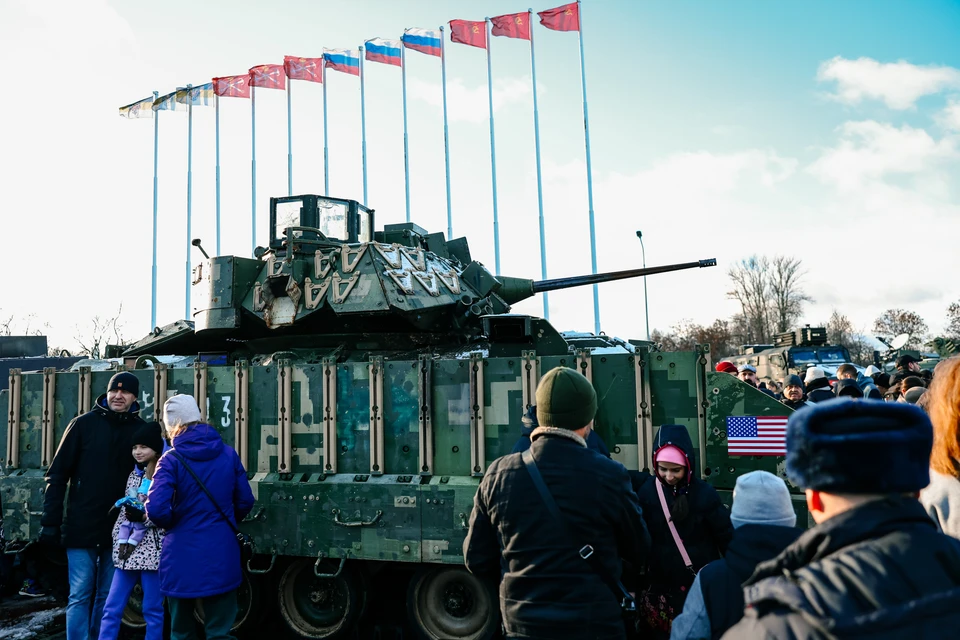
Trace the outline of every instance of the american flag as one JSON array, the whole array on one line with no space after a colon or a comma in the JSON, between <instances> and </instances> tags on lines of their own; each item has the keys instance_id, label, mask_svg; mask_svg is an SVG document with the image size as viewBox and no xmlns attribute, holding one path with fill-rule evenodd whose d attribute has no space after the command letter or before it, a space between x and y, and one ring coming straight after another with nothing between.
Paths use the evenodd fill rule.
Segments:
<instances>
[{"instance_id":1,"label":"american flag","mask_svg":"<svg viewBox=\"0 0 960 640\"><path fill-rule=\"evenodd\" d=\"M788 417L765 417L731 416L727 418L728 455L782 456L786 454L785 436Z\"/></svg>"}]
</instances>

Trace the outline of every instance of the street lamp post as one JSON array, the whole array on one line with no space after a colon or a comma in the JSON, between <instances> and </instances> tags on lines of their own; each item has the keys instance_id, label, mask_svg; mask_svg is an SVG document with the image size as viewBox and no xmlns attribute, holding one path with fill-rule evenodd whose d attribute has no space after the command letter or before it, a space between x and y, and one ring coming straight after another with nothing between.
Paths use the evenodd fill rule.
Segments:
<instances>
[{"instance_id":1,"label":"street lamp post","mask_svg":"<svg viewBox=\"0 0 960 640\"><path fill-rule=\"evenodd\" d=\"M647 279L645 275L643 278L644 292L645 323L647 341L650 340L649 315L647 292ZM638 230L635 233L640 241L642 254L642 264L643 268L646 268L645 257L645 250L642 237L642 231Z\"/></svg>"}]
</instances>

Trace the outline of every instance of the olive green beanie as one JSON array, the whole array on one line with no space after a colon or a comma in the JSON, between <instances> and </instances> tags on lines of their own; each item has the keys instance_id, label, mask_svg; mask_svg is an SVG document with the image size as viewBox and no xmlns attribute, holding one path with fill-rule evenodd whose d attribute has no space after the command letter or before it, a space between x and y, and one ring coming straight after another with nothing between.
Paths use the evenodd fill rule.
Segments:
<instances>
[{"instance_id":1,"label":"olive green beanie","mask_svg":"<svg viewBox=\"0 0 960 640\"><path fill-rule=\"evenodd\" d=\"M539 384L536 392L537 418L540 425L571 430L577 430L586 426L594 419L597 409L596 393L591 384L581 373L566 367L556 367L544 375Z\"/></svg>"}]
</instances>

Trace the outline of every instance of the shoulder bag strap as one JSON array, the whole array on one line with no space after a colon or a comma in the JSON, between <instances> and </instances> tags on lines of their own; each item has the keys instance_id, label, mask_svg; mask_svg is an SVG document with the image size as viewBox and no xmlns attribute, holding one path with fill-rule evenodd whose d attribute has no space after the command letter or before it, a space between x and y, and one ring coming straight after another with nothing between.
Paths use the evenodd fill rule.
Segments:
<instances>
[{"instance_id":1,"label":"shoulder bag strap","mask_svg":"<svg viewBox=\"0 0 960 640\"><path fill-rule=\"evenodd\" d=\"M682 540L676 528L666 502L665 496L661 481L656 477L652 478L656 484L657 491L660 503L668 526L675 543L686 566L690 571L695 573L693 569L693 564L686 550Z\"/></svg>"},{"instance_id":2,"label":"shoulder bag strap","mask_svg":"<svg viewBox=\"0 0 960 640\"><path fill-rule=\"evenodd\" d=\"M183 466L194 479L200 488L207 496L213 504L221 516L236 534L240 534L239 530L229 518L216 501L204 484L186 461L176 450L171 448L167 452L179 460Z\"/></svg>"},{"instance_id":3,"label":"shoulder bag strap","mask_svg":"<svg viewBox=\"0 0 960 640\"><path fill-rule=\"evenodd\" d=\"M545 505L556 522L562 534L572 542L573 539L560 512L559 508L544 481L535 462L532 447L522 452L522 459L533 482ZM586 544L579 548L576 552L601 579L618 600L623 599L628 601L632 604L634 599L626 590L620 581L614 579L609 575L597 564L592 545Z\"/></svg>"}]
</instances>

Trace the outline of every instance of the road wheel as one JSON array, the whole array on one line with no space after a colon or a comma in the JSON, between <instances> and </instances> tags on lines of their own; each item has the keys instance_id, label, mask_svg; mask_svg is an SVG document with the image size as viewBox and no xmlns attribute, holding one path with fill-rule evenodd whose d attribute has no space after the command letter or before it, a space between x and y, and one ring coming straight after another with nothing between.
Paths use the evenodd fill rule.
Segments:
<instances>
[{"instance_id":1,"label":"road wheel","mask_svg":"<svg viewBox=\"0 0 960 640\"><path fill-rule=\"evenodd\" d=\"M241 636L253 630L260 618L262 593L261 582L243 570L241 584L237 591L237 602L238 606L236 619L231 627L231 633ZM204 621L204 613L201 599L195 600L194 617L202 629Z\"/></svg>"},{"instance_id":2,"label":"road wheel","mask_svg":"<svg viewBox=\"0 0 960 640\"><path fill-rule=\"evenodd\" d=\"M336 578L320 578L315 575L315 561L310 559L295 560L284 572L278 586L279 609L286 626L299 637L310 640L343 638L350 634L364 607L366 595L361 578L349 565L344 565ZM339 562L320 562L319 573L333 574L337 571Z\"/></svg>"},{"instance_id":3,"label":"road wheel","mask_svg":"<svg viewBox=\"0 0 960 640\"><path fill-rule=\"evenodd\" d=\"M408 611L412 624L421 636L429 640L446 640L450 638L465 640L485 640L492 637L499 626L499 611L496 597L492 589L466 570L458 567L423 568L411 580L408 592Z\"/></svg>"}]
</instances>

